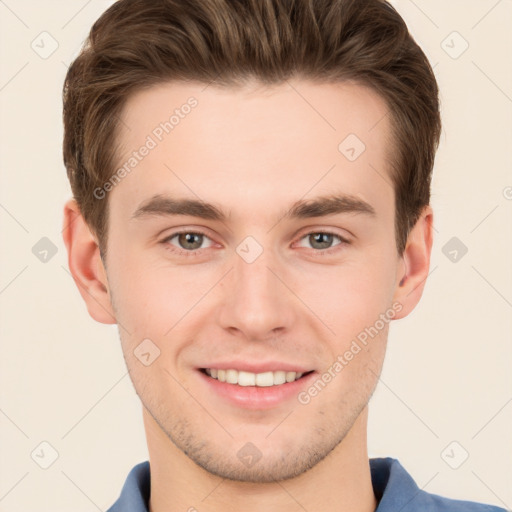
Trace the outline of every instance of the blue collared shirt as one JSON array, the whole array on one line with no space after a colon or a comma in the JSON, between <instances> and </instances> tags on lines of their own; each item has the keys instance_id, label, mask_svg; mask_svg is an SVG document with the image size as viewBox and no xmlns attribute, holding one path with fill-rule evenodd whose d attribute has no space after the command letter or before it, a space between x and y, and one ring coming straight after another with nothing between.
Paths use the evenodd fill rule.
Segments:
<instances>
[{"instance_id":1,"label":"blue collared shirt","mask_svg":"<svg viewBox=\"0 0 512 512\"><path fill-rule=\"evenodd\" d=\"M506 512L505 509L495 506L460 500L450 499L421 490L397 459L387 457L369 459L373 489L378 503L376 512ZM119 498L107 512L148 512L148 505L150 493L150 471L149 462L146 461L135 466L129 473Z\"/></svg>"}]
</instances>

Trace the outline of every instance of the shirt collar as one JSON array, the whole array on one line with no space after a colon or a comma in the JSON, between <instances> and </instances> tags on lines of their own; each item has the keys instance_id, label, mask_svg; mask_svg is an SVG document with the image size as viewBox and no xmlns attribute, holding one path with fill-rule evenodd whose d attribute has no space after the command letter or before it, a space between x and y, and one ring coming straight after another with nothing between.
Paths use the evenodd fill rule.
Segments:
<instances>
[{"instance_id":1,"label":"shirt collar","mask_svg":"<svg viewBox=\"0 0 512 512\"><path fill-rule=\"evenodd\" d=\"M406 511L407 504L413 501L420 491L417 485L397 459L387 457L369 459L372 483L375 496L379 503L375 512L389 512L399 510ZM148 512L148 507L150 492L150 466L148 460L137 465L130 471L123 487L119 498L107 512ZM412 503L410 510L414 509L416 503Z\"/></svg>"}]
</instances>

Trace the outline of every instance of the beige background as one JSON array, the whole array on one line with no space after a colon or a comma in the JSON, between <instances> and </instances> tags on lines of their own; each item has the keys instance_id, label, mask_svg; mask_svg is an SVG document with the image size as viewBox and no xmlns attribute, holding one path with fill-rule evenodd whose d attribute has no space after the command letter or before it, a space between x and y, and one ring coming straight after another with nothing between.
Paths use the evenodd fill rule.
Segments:
<instances>
[{"instance_id":1,"label":"beige background","mask_svg":"<svg viewBox=\"0 0 512 512\"><path fill-rule=\"evenodd\" d=\"M512 319L512 68L510 59L512 6L511 0L397 0L393 2L433 64L441 89L444 126L433 186L436 233L430 277L420 307L407 318L392 324L388 351L382 377L370 406L369 455L398 457L422 489L443 495L512 507ZM68 271L61 233L62 204L71 195L62 160L61 89L65 73L94 20L113 2L105 0L73 1L1 0L0 5L1 68L0 77L1 127L1 174L0 219L2 238L0 278L1 337L0 380L0 511L90 512L107 509L117 498L130 467L147 458L140 406L125 369L115 326L99 325L90 319ZM31 250L45 236L56 246L57 253L42 263ZM455 236L469 251L453 263L442 249ZM52 450L45 440L59 455L47 470L39 466L50 463ZM59 45L52 55L39 55L52 49L52 37ZM450 467L460 464L466 452L470 456L457 470Z\"/></svg>"}]
</instances>

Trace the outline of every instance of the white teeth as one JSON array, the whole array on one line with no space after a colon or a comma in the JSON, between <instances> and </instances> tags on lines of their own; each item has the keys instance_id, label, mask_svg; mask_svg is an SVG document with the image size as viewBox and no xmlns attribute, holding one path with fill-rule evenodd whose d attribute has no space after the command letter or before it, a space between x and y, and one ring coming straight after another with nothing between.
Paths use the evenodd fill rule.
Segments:
<instances>
[{"instance_id":1,"label":"white teeth","mask_svg":"<svg viewBox=\"0 0 512 512\"><path fill-rule=\"evenodd\" d=\"M273 386L274 384L273 372L268 371L270 372L267 372L256 374L256 385L262 387Z\"/></svg>"},{"instance_id":2,"label":"white teeth","mask_svg":"<svg viewBox=\"0 0 512 512\"><path fill-rule=\"evenodd\" d=\"M243 386L252 386L256 385L256 374L243 371L239 371L241 372L238 372L238 385Z\"/></svg>"},{"instance_id":3,"label":"white teeth","mask_svg":"<svg viewBox=\"0 0 512 512\"><path fill-rule=\"evenodd\" d=\"M302 377L303 373L299 372L292 372L278 371L272 372L270 371L257 374L244 371L239 371L232 369L224 370L220 369L208 368L204 371L213 378L215 378L221 382L225 382L231 384L237 384L241 386L250 386L267 387L292 382Z\"/></svg>"},{"instance_id":4,"label":"white teeth","mask_svg":"<svg viewBox=\"0 0 512 512\"><path fill-rule=\"evenodd\" d=\"M238 372L232 369L228 369L227 371L226 369L226 382L232 384L237 384L238 382Z\"/></svg>"},{"instance_id":5,"label":"white teeth","mask_svg":"<svg viewBox=\"0 0 512 512\"><path fill-rule=\"evenodd\" d=\"M278 371L273 373L273 383L276 385L284 384L286 381L286 372L282 371Z\"/></svg>"}]
</instances>

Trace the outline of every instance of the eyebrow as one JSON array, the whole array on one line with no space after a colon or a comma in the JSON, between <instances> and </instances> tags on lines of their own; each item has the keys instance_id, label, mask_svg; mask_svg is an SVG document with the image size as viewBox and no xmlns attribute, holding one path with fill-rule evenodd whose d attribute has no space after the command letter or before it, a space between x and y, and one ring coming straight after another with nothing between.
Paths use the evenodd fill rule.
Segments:
<instances>
[{"instance_id":1,"label":"eyebrow","mask_svg":"<svg viewBox=\"0 0 512 512\"><path fill-rule=\"evenodd\" d=\"M177 198L158 194L143 202L132 215L132 219L137 219L155 216L165 216L182 215L223 222L227 220L228 216L219 206L199 200L182 198ZM298 200L278 218L285 219L304 219L346 213L361 214L376 216L375 210L369 203L352 195L343 194L323 196L308 200Z\"/></svg>"}]
</instances>

